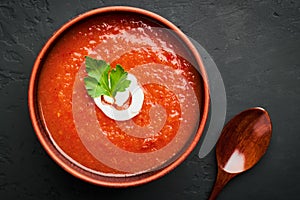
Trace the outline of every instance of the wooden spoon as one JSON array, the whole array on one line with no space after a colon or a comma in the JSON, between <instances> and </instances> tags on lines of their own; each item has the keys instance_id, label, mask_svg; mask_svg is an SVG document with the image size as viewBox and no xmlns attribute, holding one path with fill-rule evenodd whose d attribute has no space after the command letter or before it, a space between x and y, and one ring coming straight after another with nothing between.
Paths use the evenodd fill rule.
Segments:
<instances>
[{"instance_id":1,"label":"wooden spoon","mask_svg":"<svg viewBox=\"0 0 300 200\"><path fill-rule=\"evenodd\" d=\"M251 168L259 161L266 151L268 147L271 138L272 126L270 118L266 110L257 107L246 110L237 115L226 124L216 145L216 154L218 166L218 172L216 181L210 196L209 200L214 200L227 183L230 180L237 175Z\"/></svg>"}]
</instances>

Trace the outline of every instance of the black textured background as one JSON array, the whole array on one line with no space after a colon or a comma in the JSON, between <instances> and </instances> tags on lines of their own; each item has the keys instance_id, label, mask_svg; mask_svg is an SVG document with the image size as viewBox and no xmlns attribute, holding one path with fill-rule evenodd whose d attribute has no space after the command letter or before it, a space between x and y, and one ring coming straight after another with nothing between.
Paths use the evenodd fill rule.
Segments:
<instances>
[{"instance_id":1,"label":"black textured background","mask_svg":"<svg viewBox=\"0 0 300 200\"><path fill-rule=\"evenodd\" d=\"M32 128L28 113L27 102L28 81L34 61L39 51L53 32L66 22L79 14L94 8L112 5L127 5L140 7L154 12L168 19L205 47L213 57L223 77L226 88L228 104L227 120L244 109L255 106L261 106L269 110L273 123L273 136L267 153L253 169L237 177L229 183L220 195L218 199L299 199L300 157L300 45L300 6L298 0L251 0L247 1L177 0L170 1L156 0L123 1L89 0L0 0L0 132L0 199L133 199L146 199L195 200L206 199L212 187L216 173L216 164L214 152L201 161L197 156L199 145L185 162L166 176L148 184L134 188L114 189L95 186L72 177L53 162L41 147Z\"/></svg>"}]
</instances>

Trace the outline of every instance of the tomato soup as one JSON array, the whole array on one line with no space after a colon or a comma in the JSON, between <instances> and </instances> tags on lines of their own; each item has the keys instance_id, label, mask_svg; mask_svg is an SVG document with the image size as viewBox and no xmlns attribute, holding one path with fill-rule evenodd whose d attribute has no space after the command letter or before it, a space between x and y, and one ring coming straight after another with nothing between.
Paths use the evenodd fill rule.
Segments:
<instances>
[{"instance_id":1,"label":"tomato soup","mask_svg":"<svg viewBox=\"0 0 300 200\"><path fill-rule=\"evenodd\" d=\"M196 62L186 46L172 31L165 28L160 24L146 18L131 14L104 14L88 19L73 27L60 37L57 43L53 46L45 59L39 76L37 92L37 99L42 122L52 142L62 155L79 167L90 172L106 176L130 176L160 169L168 165L178 158L191 143L198 129L201 112L202 77L195 66ZM144 100L142 108L137 116L125 121L116 121L106 116L95 104L93 100L87 93L83 80L87 74L85 68L85 55L104 60L113 67L118 63L127 71L136 77L144 92Z\"/></svg>"}]
</instances>

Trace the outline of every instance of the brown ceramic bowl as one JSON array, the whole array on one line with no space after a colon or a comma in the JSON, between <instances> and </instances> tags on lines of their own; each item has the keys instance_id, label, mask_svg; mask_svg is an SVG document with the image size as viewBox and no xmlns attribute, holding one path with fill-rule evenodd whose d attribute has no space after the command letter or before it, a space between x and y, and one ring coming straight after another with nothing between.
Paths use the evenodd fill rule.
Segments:
<instances>
[{"instance_id":1,"label":"brown ceramic bowl","mask_svg":"<svg viewBox=\"0 0 300 200\"><path fill-rule=\"evenodd\" d=\"M46 151L55 162L65 170L76 177L88 182L98 185L112 187L122 187L135 186L149 182L161 177L171 171L186 159L195 147L201 136L207 119L209 103L209 97L206 73L199 54L191 42L177 27L167 20L158 15L148 11L131 7L115 6L96 9L80 15L68 22L55 32L42 49L37 57L33 67L29 85L28 98L30 115L33 127L40 142ZM164 27L172 31L186 47L186 51L194 58L197 66L197 69L202 76L202 79L200 88L201 98L199 101L200 113L199 123L197 130L184 150L177 158L162 168L133 176L123 177L104 176L87 171L75 165L61 153L57 149L49 137L49 134L41 119L42 118L39 109L38 96L37 92L39 83L39 79L45 60L51 51L59 41L63 38L65 33L69 31L86 20L97 16L118 14L119 13L126 13L144 18L159 24Z\"/></svg>"}]
</instances>

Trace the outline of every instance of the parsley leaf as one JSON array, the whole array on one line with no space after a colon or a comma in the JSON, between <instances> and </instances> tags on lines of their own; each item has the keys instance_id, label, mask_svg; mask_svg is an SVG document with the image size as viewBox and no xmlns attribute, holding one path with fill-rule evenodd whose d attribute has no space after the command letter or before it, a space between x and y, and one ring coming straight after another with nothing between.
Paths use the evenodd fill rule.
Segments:
<instances>
[{"instance_id":1,"label":"parsley leaf","mask_svg":"<svg viewBox=\"0 0 300 200\"><path fill-rule=\"evenodd\" d=\"M111 88L112 96L115 97L117 92L124 92L129 86L131 82L130 80L127 80L127 76L128 74L120 65L116 65L116 69L113 69L110 74L111 82Z\"/></svg>"},{"instance_id":2,"label":"parsley leaf","mask_svg":"<svg viewBox=\"0 0 300 200\"><path fill-rule=\"evenodd\" d=\"M84 79L86 90L87 88L87 93L93 98L100 97L98 96L105 95L110 96L110 93L102 87L100 83L94 78L90 77L85 77Z\"/></svg>"},{"instance_id":3,"label":"parsley leaf","mask_svg":"<svg viewBox=\"0 0 300 200\"><path fill-rule=\"evenodd\" d=\"M128 74L120 65L116 65L116 69L111 70L111 66L103 60L98 60L87 56L85 61L86 69L88 76L84 78L85 87L89 95L93 98L100 97L98 96L106 95L114 98L118 92L123 92L130 86L131 81L126 79Z\"/></svg>"}]
</instances>

